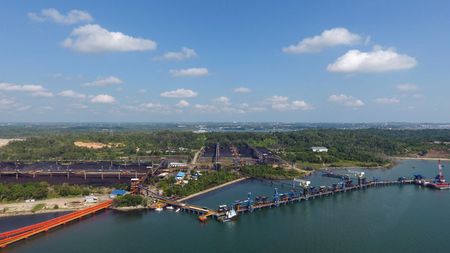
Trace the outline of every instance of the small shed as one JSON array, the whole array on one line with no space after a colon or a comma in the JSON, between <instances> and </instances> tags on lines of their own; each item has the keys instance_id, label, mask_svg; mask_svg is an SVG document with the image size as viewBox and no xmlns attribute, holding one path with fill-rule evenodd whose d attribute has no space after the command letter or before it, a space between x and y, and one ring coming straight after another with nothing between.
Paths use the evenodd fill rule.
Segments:
<instances>
[{"instance_id":1,"label":"small shed","mask_svg":"<svg viewBox=\"0 0 450 253\"><path fill-rule=\"evenodd\" d=\"M127 194L128 192L125 190L120 189L117 189L113 190L110 194L110 198L112 199L118 196L123 196Z\"/></svg>"},{"instance_id":2,"label":"small shed","mask_svg":"<svg viewBox=\"0 0 450 253\"><path fill-rule=\"evenodd\" d=\"M186 174L183 172L181 171L177 173L175 179L178 180L183 180L185 178Z\"/></svg>"}]
</instances>

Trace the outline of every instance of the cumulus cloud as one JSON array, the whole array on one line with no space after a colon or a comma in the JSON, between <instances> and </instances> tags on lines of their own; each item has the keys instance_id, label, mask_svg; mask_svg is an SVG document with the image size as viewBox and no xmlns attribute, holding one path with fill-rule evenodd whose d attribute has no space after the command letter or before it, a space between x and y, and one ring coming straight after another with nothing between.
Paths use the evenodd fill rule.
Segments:
<instances>
[{"instance_id":1,"label":"cumulus cloud","mask_svg":"<svg viewBox=\"0 0 450 253\"><path fill-rule=\"evenodd\" d=\"M419 87L417 85L408 83L403 83L405 84L401 84L397 85L396 89L402 92L411 92L418 91L419 89Z\"/></svg>"},{"instance_id":2,"label":"cumulus cloud","mask_svg":"<svg viewBox=\"0 0 450 253\"><path fill-rule=\"evenodd\" d=\"M157 45L153 40L131 37L133 36L126 35L120 32L111 32L96 24L89 24L87 25L81 26L73 30L69 37L64 40L63 45L64 47L72 49L79 52L86 53L120 52L139 51L155 50Z\"/></svg>"},{"instance_id":3,"label":"cumulus cloud","mask_svg":"<svg viewBox=\"0 0 450 253\"><path fill-rule=\"evenodd\" d=\"M334 94L329 97L328 101L339 104L349 107L360 107L364 106L364 104L362 100L343 94Z\"/></svg>"},{"instance_id":4,"label":"cumulus cloud","mask_svg":"<svg viewBox=\"0 0 450 253\"><path fill-rule=\"evenodd\" d=\"M172 76L179 77L196 77L205 76L209 74L208 69L206 68L189 68L187 69L173 69L168 72L170 72Z\"/></svg>"},{"instance_id":5,"label":"cumulus cloud","mask_svg":"<svg viewBox=\"0 0 450 253\"><path fill-rule=\"evenodd\" d=\"M197 54L194 49L184 47L180 50L182 51L174 52L168 52L163 55L164 56L156 57L156 59L166 60L169 60L180 61L192 58L197 56Z\"/></svg>"},{"instance_id":6,"label":"cumulus cloud","mask_svg":"<svg viewBox=\"0 0 450 253\"><path fill-rule=\"evenodd\" d=\"M290 102L288 97L284 96L279 96L275 95L267 99L272 108L272 109L277 110L283 111L288 110L309 110L313 109L313 105L309 104L302 100L297 100Z\"/></svg>"},{"instance_id":7,"label":"cumulus cloud","mask_svg":"<svg viewBox=\"0 0 450 253\"><path fill-rule=\"evenodd\" d=\"M0 110L9 109L10 109L16 106L16 102L13 100L9 98L0 98Z\"/></svg>"},{"instance_id":8,"label":"cumulus cloud","mask_svg":"<svg viewBox=\"0 0 450 253\"><path fill-rule=\"evenodd\" d=\"M381 104L388 105L392 104L396 104L400 103L400 100L394 97L390 98L376 98L375 101L376 103Z\"/></svg>"},{"instance_id":9,"label":"cumulus cloud","mask_svg":"<svg viewBox=\"0 0 450 253\"><path fill-rule=\"evenodd\" d=\"M185 108L190 106L190 103L185 100L181 100L175 105L180 108Z\"/></svg>"},{"instance_id":10,"label":"cumulus cloud","mask_svg":"<svg viewBox=\"0 0 450 253\"><path fill-rule=\"evenodd\" d=\"M122 84L123 82L122 80L117 77L113 76L108 76L110 77L102 78L97 78L97 80L90 82L82 84L82 86L87 87L95 87L108 86L118 84Z\"/></svg>"},{"instance_id":11,"label":"cumulus cloud","mask_svg":"<svg viewBox=\"0 0 450 253\"><path fill-rule=\"evenodd\" d=\"M323 49L337 46L342 45L353 45L361 42L361 36L350 32L345 28L332 28L334 29L325 30L319 35L312 37L306 38L301 41L295 45L291 45L282 49L286 53L298 54L305 53L314 53L322 51Z\"/></svg>"},{"instance_id":12,"label":"cumulus cloud","mask_svg":"<svg viewBox=\"0 0 450 253\"><path fill-rule=\"evenodd\" d=\"M52 94L51 92L46 90L43 86L39 85L29 84L19 85L21 84L5 83L0 83L0 91L1 91L24 92L29 93L34 96L49 97L53 96L53 92Z\"/></svg>"},{"instance_id":13,"label":"cumulus cloud","mask_svg":"<svg viewBox=\"0 0 450 253\"><path fill-rule=\"evenodd\" d=\"M196 111L201 112L210 113L219 112L219 110L216 106L204 104L195 104L194 107Z\"/></svg>"},{"instance_id":14,"label":"cumulus cloud","mask_svg":"<svg viewBox=\"0 0 450 253\"><path fill-rule=\"evenodd\" d=\"M357 50L350 50L346 53L338 58L334 63L328 65L327 70L331 72L342 72L346 73L367 72L382 72L411 69L415 67L417 63L416 59L405 54L399 54L393 49L383 49L376 46L372 52L364 52Z\"/></svg>"},{"instance_id":15,"label":"cumulus cloud","mask_svg":"<svg viewBox=\"0 0 450 253\"><path fill-rule=\"evenodd\" d=\"M56 23L69 25L79 23L84 23L93 21L93 18L88 12L74 9L69 11L66 15L62 14L57 10L53 8L43 9L40 13L36 13L32 12L28 13L28 17L32 20L41 22L48 21L52 21Z\"/></svg>"},{"instance_id":16,"label":"cumulus cloud","mask_svg":"<svg viewBox=\"0 0 450 253\"><path fill-rule=\"evenodd\" d=\"M114 97L106 94L101 94L94 96L91 100L92 103L96 103L107 104L115 103L116 101Z\"/></svg>"},{"instance_id":17,"label":"cumulus cloud","mask_svg":"<svg viewBox=\"0 0 450 253\"><path fill-rule=\"evenodd\" d=\"M83 104L73 103L75 104L71 104L70 107L73 109L79 109L83 110L88 108L88 106L84 104Z\"/></svg>"},{"instance_id":18,"label":"cumulus cloud","mask_svg":"<svg viewBox=\"0 0 450 253\"><path fill-rule=\"evenodd\" d=\"M214 102L224 105L228 105L230 104L230 100L229 98L225 96L221 96L221 97L216 98L215 97Z\"/></svg>"},{"instance_id":19,"label":"cumulus cloud","mask_svg":"<svg viewBox=\"0 0 450 253\"><path fill-rule=\"evenodd\" d=\"M32 96L39 97L53 97L53 93L48 91L41 91L37 92L31 93Z\"/></svg>"},{"instance_id":20,"label":"cumulus cloud","mask_svg":"<svg viewBox=\"0 0 450 253\"><path fill-rule=\"evenodd\" d=\"M251 92L251 89L246 87L238 87L233 90L235 93L247 93Z\"/></svg>"},{"instance_id":21,"label":"cumulus cloud","mask_svg":"<svg viewBox=\"0 0 450 253\"><path fill-rule=\"evenodd\" d=\"M173 91L167 91L160 94L161 97L172 98L186 98L195 97L197 96L197 92L194 91L189 89L185 89L181 88L182 89L171 90Z\"/></svg>"},{"instance_id":22,"label":"cumulus cloud","mask_svg":"<svg viewBox=\"0 0 450 253\"><path fill-rule=\"evenodd\" d=\"M58 93L59 96L71 98L78 99L82 99L86 98L86 95L84 94L79 93L72 90L65 90Z\"/></svg>"}]
</instances>

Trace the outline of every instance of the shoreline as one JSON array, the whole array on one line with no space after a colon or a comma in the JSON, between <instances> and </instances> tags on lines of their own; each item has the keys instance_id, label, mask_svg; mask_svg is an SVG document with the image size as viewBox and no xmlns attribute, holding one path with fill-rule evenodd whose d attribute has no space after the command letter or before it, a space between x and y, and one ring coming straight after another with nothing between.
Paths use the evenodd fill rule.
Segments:
<instances>
[{"instance_id":1,"label":"shoreline","mask_svg":"<svg viewBox=\"0 0 450 253\"><path fill-rule=\"evenodd\" d=\"M42 214L62 212L71 212L85 208L96 204L108 198L108 195L100 195L97 203L86 203L84 197L77 197L55 198L40 200L33 202L26 202L4 203L0 203L0 218L8 217L29 215ZM34 207L39 204L43 205L42 209L34 211L33 210ZM57 208L53 208L56 204Z\"/></svg>"},{"instance_id":2,"label":"shoreline","mask_svg":"<svg viewBox=\"0 0 450 253\"><path fill-rule=\"evenodd\" d=\"M187 196L177 200L178 202L182 202L193 198L216 190L233 184L249 179L249 177L244 177L231 181L227 182L223 184L212 187L204 190Z\"/></svg>"},{"instance_id":3,"label":"shoreline","mask_svg":"<svg viewBox=\"0 0 450 253\"><path fill-rule=\"evenodd\" d=\"M439 161L437 160L446 161L450 161L450 158L442 158L426 157L392 157L392 159L401 160L415 160L432 161Z\"/></svg>"}]
</instances>

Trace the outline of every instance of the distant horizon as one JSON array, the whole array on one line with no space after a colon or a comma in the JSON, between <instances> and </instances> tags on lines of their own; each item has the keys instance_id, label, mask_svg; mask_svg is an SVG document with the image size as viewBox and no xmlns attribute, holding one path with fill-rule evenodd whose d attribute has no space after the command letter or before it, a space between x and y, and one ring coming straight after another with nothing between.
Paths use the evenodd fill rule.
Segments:
<instances>
[{"instance_id":1,"label":"distant horizon","mask_svg":"<svg viewBox=\"0 0 450 253\"><path fill-rule=\"evenodd\" d=\"M138 121L74 121L49 121L43 122L36 121L32 122L20 121L15 122L0 122L1 125L10 124L338 124L336 125L343 124L341 125L350 124L400 124L411 125L420 124L443 125L450 125L450 122L402 122L400 121L396 122L394 121L390 122L386 121L374 122L305 122L271 121L171 121L150 122Z\"/></svg>"}]
</instances>

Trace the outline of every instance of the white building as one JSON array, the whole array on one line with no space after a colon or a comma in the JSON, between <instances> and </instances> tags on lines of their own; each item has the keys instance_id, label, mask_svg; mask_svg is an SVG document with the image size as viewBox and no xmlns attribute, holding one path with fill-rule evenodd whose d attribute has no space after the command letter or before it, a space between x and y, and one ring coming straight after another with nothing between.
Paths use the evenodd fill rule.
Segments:
<instances>
[{"instance_id":1,"label":"white building","mask_svg":"<svg viewBox=\"0 0 450 253\"><path fill-rule=\"evenodd\" d=\"M324 147L311 147L311 150L314 152L328 152L328 148Z\"/></svg>"},{"instance_id":2,"label":"white building","mask_svg":"<svg viewBox=\"0 0 450 253\"><path fill-rule=\"evenodd\" d=\"M169 167L173 168L180 167L185 167L189 166L185 163L174 162L170 162L169 165Z\"/></svg>"}]
</instances>

